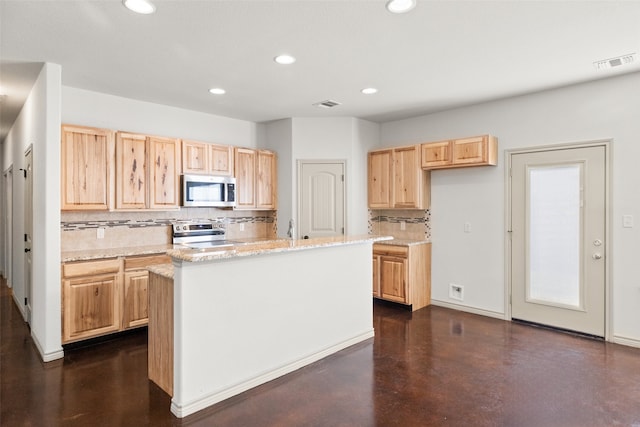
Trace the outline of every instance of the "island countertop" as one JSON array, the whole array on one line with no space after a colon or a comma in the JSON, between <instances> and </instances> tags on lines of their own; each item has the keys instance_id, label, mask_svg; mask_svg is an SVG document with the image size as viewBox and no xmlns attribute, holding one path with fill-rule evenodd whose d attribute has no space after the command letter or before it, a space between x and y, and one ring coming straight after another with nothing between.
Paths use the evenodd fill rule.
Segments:
<instances>
[{"instance_id":1,"label":"island countertop","mask_svg":"<svg viewBox=\"0 0 640 427\"><path fill-rule=\"evenodd\" d=\"M177 260L192 262L212 261L232 258L262 255L271 253L290 252L325 247L337 246L391 240L392 236L359 235L357 236L340 236L290 240L291 239L283 239L239 245L235 245L230 247L203 249L176 249L168 250L166 254Z\"/></svg>"}]
</instances>

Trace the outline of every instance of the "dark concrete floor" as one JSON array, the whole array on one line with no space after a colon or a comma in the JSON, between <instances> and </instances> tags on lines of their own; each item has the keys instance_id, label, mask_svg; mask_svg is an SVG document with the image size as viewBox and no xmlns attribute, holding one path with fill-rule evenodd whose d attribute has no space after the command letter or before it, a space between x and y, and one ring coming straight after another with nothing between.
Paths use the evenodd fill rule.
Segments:
<instances>
[{"instance_id":1,"label":"dark concrete floor","mask_svg":"<svg viewBox=\"0 0 640 427\"><path fill-rule=\"evenodd\" d=\"M640 350L556 332L436 307L429 307L412 313L396 306L374 303L375 338L340 352L302 369L183 419L176 419L170 412L170 398L146 378L147 355L145 330L89 347L66 350L65 359L45 364L41 362L25 325L6 287L1 285L0 426L441 426L640 426ZM256 348L255 357L260 357L260 349Z\"/></svg>"}]
</instances>

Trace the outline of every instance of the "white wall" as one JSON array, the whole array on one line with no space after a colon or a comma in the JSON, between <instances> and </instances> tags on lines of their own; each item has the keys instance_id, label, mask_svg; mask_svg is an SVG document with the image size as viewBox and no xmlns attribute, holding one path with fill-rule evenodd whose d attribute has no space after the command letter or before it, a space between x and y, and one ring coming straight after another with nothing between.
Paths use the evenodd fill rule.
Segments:
<instances>
[{"instance_id":1,"label":"white wall","mask_svg":"<svg viewBox=\"0 0 640 427\"><path fill-rule=\"evenodd\" d=\"M291 218L295 218L296 207L293 204L293 198L296 176L295 162L292 157L293 148L292 131L292 119L284 119L259 125L262 130L259 143L260 148L268 149L276 152L278 157L277 160L277 224L278 236L285 237L288 230L288 223Z\"/></svg>"},{"instance_id":2,"label":"white wall","mask_svg":"<svg viewBox=\"0 0 640 427\"><path fill-rule=\"evenodd\" d=\"M259 145L278 152L279 157L278 168L278 236L286 237L289 219L298 217L297 160L327 160L346 161L346 233L352 235L367 234L367 201L366 186L367 151L376 146L379 139L379 124L349 117L337 118L298 118L286 119L263 124L266 130L260 134L264 136L264 141L260 141Z\"/></svg>"},{"instance_id":3,"label":"white wall","mask_svg":"<svg viewBox=\"0 0 640 427\"><path fill-rule=\"evenodd\" d=\"M64 86L62 90L62 119L63 123L96 127L170 137L254 148L257 140L257 125L252 122L234 119L163 105L146 102Z\"/></svg>"},{"instance_id":4,"label":"white wall","mask_svg":"<svg viewBox=\"0 0 640 427\"><path fill-rule=\"evenodd\" d=\"M14 192L13 215L14 234L13 239L13 286L14 298L19 309L24 313L25 284L24 245L24 197L25 181L19 168L24 168L24 154L29 146L33 145L33 228L32 261L33 265L31 302L32 308L31 331L35 343L45 361L62 357L61 336L60 259L60 199L59 195L60 177L60 109L61 67L54 64L45 64L30 94L3 145L3 170L13 162Z\"/></svg>"},{"instance_id":5,"label":"white wall","mask_svg":"<svg viewBox=\"0 0 640 427\"><path fill-rule=\"evenodd\" d=\"M346 160L346 204L347 208L346 233L350 235L367 234L366 191L367 160L365 152L374 147L378 140L378 124L358 119L347 117L341 118L293 118L293 161L314 159L333 160ZM293 194L294 206L297 206L297 186Z\"/></svg>"},{"instance_id":6,"label":"white wall","mask_svg":"<svg viewBox=\"0 0 640 427\"><path fill-rule=\"evenodd\" d=\"M634 95L640 86L640 72L612 78L400 121L384 123L381 127L380 147L394 146L490 133L499 138L499 165L495 167L448 170L431 172L433 249L432 268L432 298L452 304L448 296L448 283L465 285L465 306L498 314L505 313L504 288L505 185L504 158L506 149L612 138L612 235L610 239L611 284L613 292L613 340L640 347L640 264L636 259L640 249L640 227L622 228L621 220L624 213L640 218L640 198L637 188L640 181L640 142L640 98ZM463 233L463 223L471 222L472 233Z\"/></svg>"}]
</instances>

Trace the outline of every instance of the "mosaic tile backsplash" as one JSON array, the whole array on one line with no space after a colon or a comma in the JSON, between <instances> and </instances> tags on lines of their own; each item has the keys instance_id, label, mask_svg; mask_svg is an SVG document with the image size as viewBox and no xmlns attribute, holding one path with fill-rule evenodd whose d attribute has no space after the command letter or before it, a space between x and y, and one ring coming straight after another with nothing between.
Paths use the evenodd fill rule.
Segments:
<instances>
[{"instance_id":1,"label":"mosaic tile backsplash","mask_svg":"<svg viewBox=\"0 0 640 427\"><path fill-rule=\"evenodd\" d=\"M429 209L425 210L397 210L369 210L368 230L370 234L383 235L390 235L398 239L421 240L431 241L431 233L430 218L431 214ZM404 231L402 229L404 222Z\"/></svg>"},{"instance_id":2,"label":"mosaic tile backsplash","mask_svg":"<svg viewBox=\"0 0 640 427\"><path fill-rule=\"evenodd\" d=\"M61 219L61 251L116 248L120 247L169 244L172 240L171 223L176 220L205 219L226 222L227 235L228 239L253 238L272 238L277 235L276 224L276 212L266 211L239 211L202 208L183 208L178 211L154 212L62 212ZM98 239L97 234L99 228L104 229L104 238Z\"/></svg>"}]
</instances>

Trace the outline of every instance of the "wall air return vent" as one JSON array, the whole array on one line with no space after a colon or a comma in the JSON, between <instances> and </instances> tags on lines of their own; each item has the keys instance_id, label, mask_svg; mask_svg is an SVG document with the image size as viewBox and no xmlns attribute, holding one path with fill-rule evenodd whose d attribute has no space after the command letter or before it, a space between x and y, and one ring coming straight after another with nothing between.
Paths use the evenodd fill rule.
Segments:
<instances>
[{"instance_id":1,"label":"wall air return vent","mask_svg":"<svg viewBox=\"0 0 640 427\"><path fill-rule=\"evenodd\" d=\"M594 62L594 67L598 70L600 70L612 68L633 63L636 59L636 54L634 53L621 56L604 60Z\"/></svg>"},{"instance_id":2,"label":"wall air return vent","mask_svg":"<svg viewBox=\"0 0 640 427\"><path fill-rule=\"evenodd\" d=\"M339 102L331 100L326 100L324 101L319 102L312 104L312 105L319 108L332 108L341 105Z\"/></svg>"}]
</instances>

